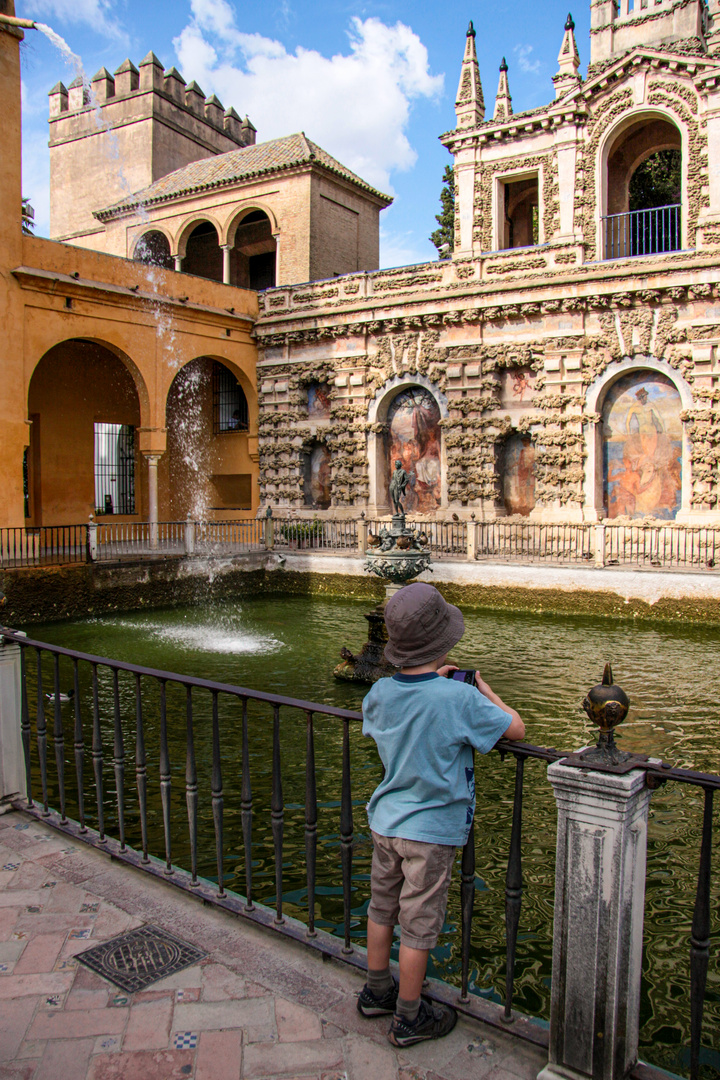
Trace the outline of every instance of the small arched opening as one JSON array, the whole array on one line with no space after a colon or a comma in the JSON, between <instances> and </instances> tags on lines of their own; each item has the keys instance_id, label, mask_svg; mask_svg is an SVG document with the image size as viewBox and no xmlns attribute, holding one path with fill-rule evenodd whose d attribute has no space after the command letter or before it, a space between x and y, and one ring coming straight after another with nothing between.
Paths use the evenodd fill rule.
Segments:
<instances>
[{"instance_id":1,"label":"small arched opening","mask_svg":"<svg viewBox=\"0 0 720 1080\"><path fill-rule=\"evenodd\" d=\"M606 187L605 198L606 207L603 223L604 252L607 259L661 253L680 249L682 245L681 214L682 192L682 144L680 130L666 118L655 116L642 119L623 129L610 146L607 157Z\"/></svg>"},{"instance_id":2,"label":"small arched opening","mask_svg":"<svg viewBox=\"0 0 720 1080\"><path fill-rule=\"evenodd\" d=\"M174 269L174 261L171 253L169 241L163 232L156 230L152 230L143 234L136 244L133 256L134 260L152 266L168 269Z\"/></svg>"},{"instance_id":3,"label":"small arched opening","mask_svg":"<svg viewBox=\"0 0 720 1080\"><path fill-rule=\"evenodd\" d=\"M267 214L261 210L254 210L244 215L236 228L234 243L230 253L230 282L240 287L259 291L276 285L276 260L277 244L272 232L272 224Z\"/></svg>"},{"instance_id":4,"label":"small arched opening","mask_svg":"<svg viewBox=\"0 0 720 1080\"><path fill-rule=\"evenodd\" d=\"M496 464L497 474L500 481L502 502L508 515L528 516L535 507L535 446L529 433L513 432L498 447Z\"/></svg>"},{"instance_id":5,"label":"small arched opening","mask_svg":"<svg viewBox=\"0 0 720 1080\"><path fill-rule=\"evenodd\" d=\"M330 508L332 499L332 460L330 450L324 442L318 440L311 443L303 453L302 463L303 473L303 495L305 507L313 509L326 510Z\"/></svg>"},{"instance_id":6,"label":"small arched opening","mask_svg":"<svg viewBox=\"0 0 720 1080\"><path fill-rule=\"evenodd\" d=\"M389 503L389 482L398 460L408 476L404 502L405 513L434 513L441 505L442 485L440 408L434 396L423 386L416 385L401 389L392 400L387 411L384 462L385 501Z\"/></svg>"},{"instance_id":7,"label":"small arched opening","mask_svg":"<svg viewBox=\"0 0 720 1080\"><path fill-rule=\"evenodd\" d=\"M183 272L218 282L223 282L223 256L219 243L217 230L210 221L203 221L194 228L187 239L182 265Z\"/></svg>"}]
</instances>

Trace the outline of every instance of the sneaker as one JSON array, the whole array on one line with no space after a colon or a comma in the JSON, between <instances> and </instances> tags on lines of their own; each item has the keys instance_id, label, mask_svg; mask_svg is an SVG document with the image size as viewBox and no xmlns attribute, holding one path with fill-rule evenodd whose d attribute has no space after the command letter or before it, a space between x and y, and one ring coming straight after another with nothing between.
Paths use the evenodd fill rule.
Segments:
<instances>
[{"instance_id":1,"label":"sneaker","mask_svg":"<svg viewBox=\"0 0 720 1080\"><path fill-rule=\"evenodd\" d=\"M421 998L420 1008L417 1016L413 1022L394 1014L388 1034L389 1042L398 1047L405 1047L421 1041L444 1037L452 1031L457 1021L457 1013L452 1007L444 1005L432 1005Z\"/></svg>"},{"instance_id":2,"label":"sneaker","mask_svg":"<svg viewBox=\"0 0 720 1080\"><path fill-rule=\"evenodd\" d=\"M357 1004L358 1011L365 1017L373 1017L394 1014L398 996L398 983L393 979L393 985L380 998L371 992L366 984L358 995Z\"/></svg>"}]
</instances>

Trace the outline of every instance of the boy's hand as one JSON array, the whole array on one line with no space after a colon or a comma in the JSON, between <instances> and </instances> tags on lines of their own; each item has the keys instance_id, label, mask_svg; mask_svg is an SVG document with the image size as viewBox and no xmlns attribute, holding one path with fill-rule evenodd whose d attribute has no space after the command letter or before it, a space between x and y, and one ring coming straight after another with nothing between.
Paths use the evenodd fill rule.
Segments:
<instances>
[{"instance_id":1,"label":"boy's hand","mask_svg":"<svg viewBox=\"0 0 720 1080\"><path fill-rule=\"evenodd\" d=\"M450 673L458 670L457 665L447 664L437 669L437 675L444 677L448 677Z\"/></svg>"}]
</instances>

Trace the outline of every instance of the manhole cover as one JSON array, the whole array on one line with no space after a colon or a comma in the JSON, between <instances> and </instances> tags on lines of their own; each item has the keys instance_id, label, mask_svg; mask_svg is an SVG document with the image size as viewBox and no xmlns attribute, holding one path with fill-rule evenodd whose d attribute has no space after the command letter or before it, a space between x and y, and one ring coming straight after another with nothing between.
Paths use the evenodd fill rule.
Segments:
<instances>
[{"instance_id":1,"label":"manhole cover","mask_svg":"<svg viewBox=\"0 0 720 1080\"><path fill-rule=\"evenodd\" d=\"M78 961L129 993L142 990L153 983L203 959L207 953L152 925L147 925L106 941L75 957Z\"/></svg>"}]
</instances>

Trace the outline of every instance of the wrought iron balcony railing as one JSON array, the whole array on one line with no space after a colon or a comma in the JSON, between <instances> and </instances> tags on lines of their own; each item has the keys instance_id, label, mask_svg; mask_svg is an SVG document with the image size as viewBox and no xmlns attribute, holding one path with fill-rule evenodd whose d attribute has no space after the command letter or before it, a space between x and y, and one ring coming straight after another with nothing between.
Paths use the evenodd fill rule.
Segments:
<instances>
[{"instance_id":1,"label":"wrought iron balcony railing","mask_svg":"<svg viewBox=\"0 0 720 1080\"><path fill-rule=\"evenodd\" d=\"M605 260L662 253L679 250L681 246L681 204L674 204L649 209L602 216L602 226L604 242L604 256Z\"/></svg>"}]
</instances>

